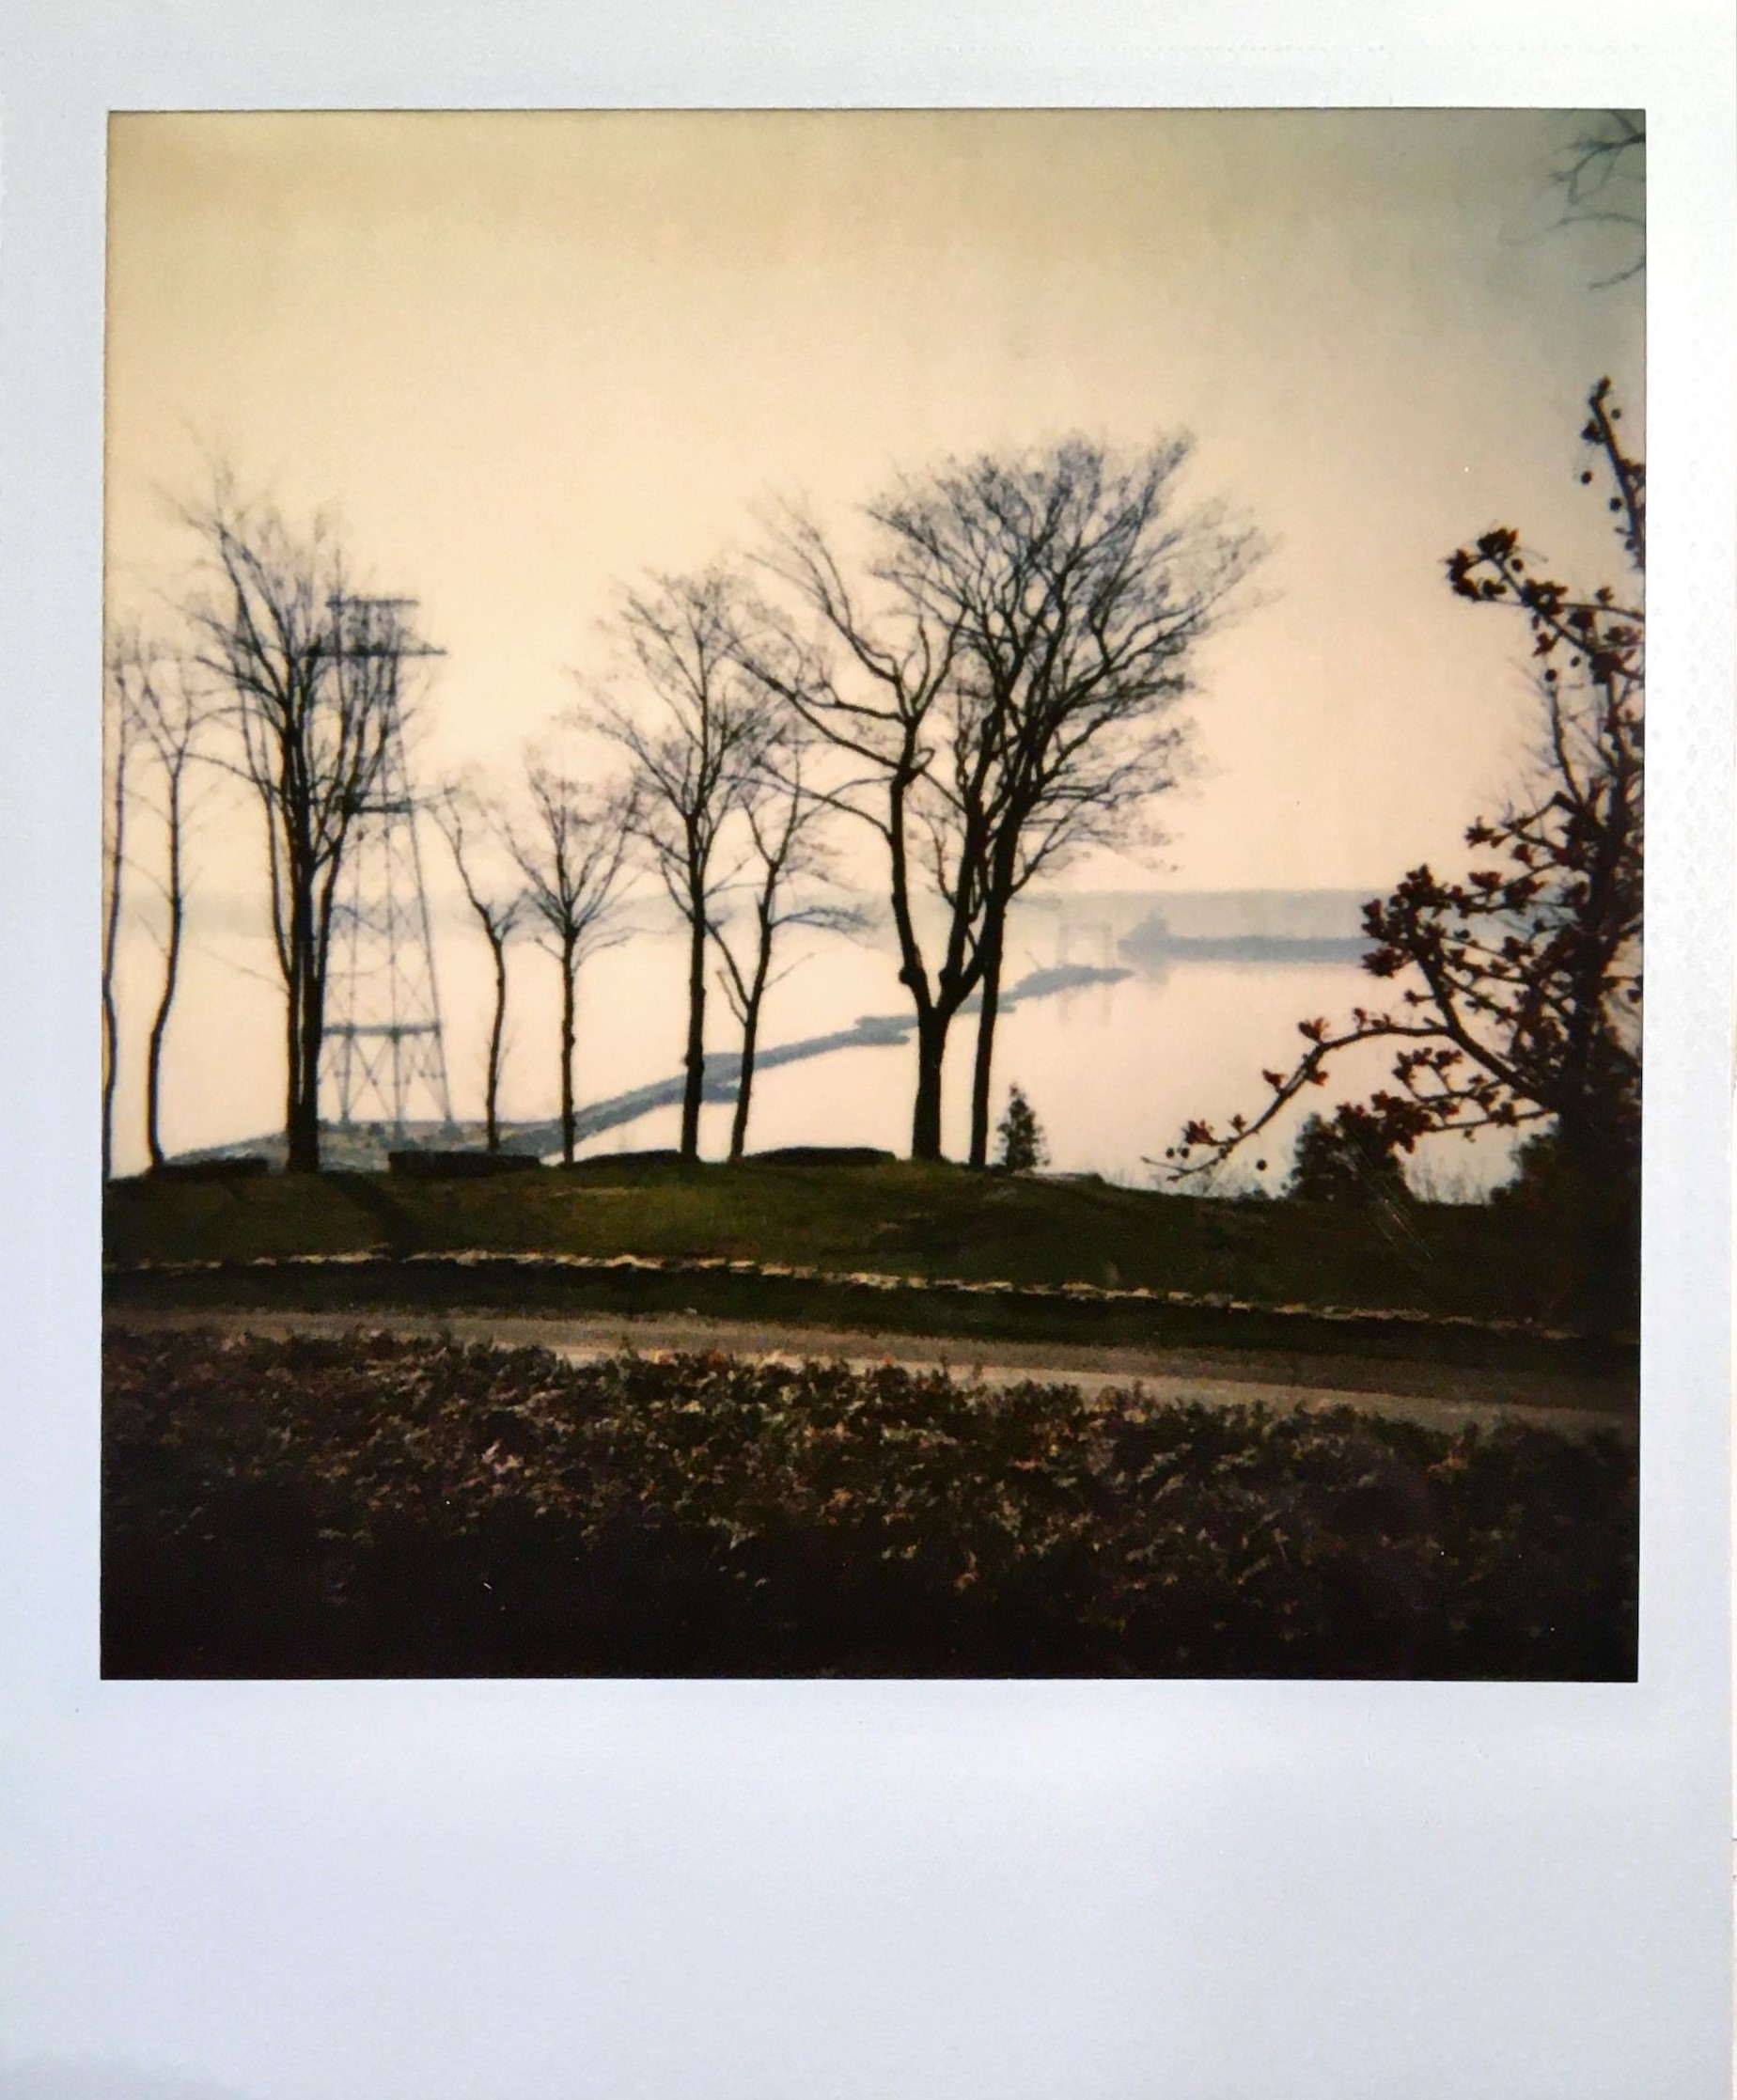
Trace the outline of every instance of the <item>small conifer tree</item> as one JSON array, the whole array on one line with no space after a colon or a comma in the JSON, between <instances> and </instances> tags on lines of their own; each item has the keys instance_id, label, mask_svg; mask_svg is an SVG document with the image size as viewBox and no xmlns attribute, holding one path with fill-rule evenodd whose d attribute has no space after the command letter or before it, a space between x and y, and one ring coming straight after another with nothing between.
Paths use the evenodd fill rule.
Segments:
<instances>
[{"instance_id":1,"label":"small conifer tree","mask_svg":"<svg viewBox=\"0 0 1737 2100\"><path fill-rule=\"evenodd\" d=\"M1047 1147L1036 1115L1021 1089L1015 1084L1010 1089L1008 1107L998 1127L999 1166L1008 1172L1030 1172L1044 1165L1048 1157Z\"/></svg>"},{"instance_id":2,"label":"small conifer tree","mask_svg":"<svg viewBox=\"0 0 1737 2100\"><path fill-rule=\"evenodd\" d=\"M1341 1105L1331 1119L1311 1115L1301 1125L1286 1194L1303 1200L1354 1202L1405 1200L1408 1191L1396 1141L1374 1114L1354 1105Z\"/></svg>"}]
</instances>

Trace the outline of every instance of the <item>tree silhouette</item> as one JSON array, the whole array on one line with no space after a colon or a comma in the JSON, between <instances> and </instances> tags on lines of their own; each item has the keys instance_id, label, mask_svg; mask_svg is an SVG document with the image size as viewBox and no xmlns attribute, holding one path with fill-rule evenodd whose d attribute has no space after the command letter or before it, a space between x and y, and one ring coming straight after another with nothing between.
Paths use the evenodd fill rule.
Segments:
<instances>
[{"instance_id":1,"label":"tree silhouette","mask_svg":"<svg viewBox=\"0 0 1737 2100\"><path fill-rule=\"evenodd\" d=\"M728 860L723 838L758 768L768 734L768 699L741 667L734 610L737 585L726 572L714 569L697 576L652 575L643 586L624 592L614 624L649 707L625 704L606 689L596 694L592 713L597 726L628 755L638 793L634 807L634 826L687 931L687 1016L680 1147L682 1158L696 1158L704 1078L707 949L719 891L738 870Z\"/></svg>"},{"instance_id":2,"label":"tree silhouette","mask_svg":"<svg viewBox=\"0 0 1737 2100\"><path fill-rule=\"evenodd\" d=\"M1178 709L1192 686L1191 660L1263 551L1256 534L1230 524L1218 507L1185 509L1179 491L1193 446L1176 435L1123 458L1079 437L1028 453L949 461L871 512L891 541L893 569L937 623L961 637L948 712L952 764L932 773L954 826L981 856L980 988L970 1125L970 1164L982 1167L987 1155L994 1048L1008 914L1015 895L1086 846L1121 843L1149 820L1153 798L1173 784L1185 732Z\"/></svg>"},{"instance_id":3,"label":"tree silhouette","mask_svg":"<svg viewBox=\"0 0 1737 2100\"><path fill-rule=\"evenodd\" d=\"M756 770L743 778L740 795L740 821L748 837L752 929L751 946L731 932L723 904L713 913L710 931L722 964L718 979L743 1034L728 1155L734 1161L744 1154L761 1011L766 993L790 971L788 966L774 976L773 964L780 932L793 925L850 933L860 930L863 916L854 909L811 893L817 881L828 878L831 861L819 834L829 808L806 776L811 761L799 722L788 728L775 744L762 748Z\"/></svg>"},{"instance_id":4,"label":"tree silhouette","mask_svg":"<svg viewBox=\"0 0 1737 2100\"><path fill-rule=\"evenodd\" d=\"M1362 1043L1396 1044L1392 1080L1357 1111L1369 1140L1408 1154L1423 1136L1489 1128L1532 1131L1531 1173L1628 1232L1636 1212L1639 1167L1644 657L1645 468L1623 446L1608 379L1593 388L1582 437L1592 457L1579 478L1589 488L1600 476L1629 572L1628 587L1576 590L1548 577L1510 527L1494 528L1447 560L1451 589L1473 604L1520 613L1529 628L1542 728L1537 778L1497 820L1474 823L1465 836L1482 862L1454 880L1420 866L1364 911L1369 974L1401 987L1397 1005L1355 1011L1347 1026L1313 1018L1298 1025L1307 1047L1290 1072L1267 1071L1268 1105L1253 1118L1233 1117L1224 1133L1197 1119L1166 1155L1181 1178L1222 1161L1310 1089L1326 1084L1334 1058Z\"/></svg>"},{"instance_id":5,"label":"tree silhouette","mask_svg":"<svg viewBox=\"0 0 1737 2100\"><path fill-rule=\"evenodd\" d=\"M1008 1172L1031 1172L1045 1165L1048 1155L1047 1147L1037 1117L1022 1089L1015 1084L1010 1089L1008 1105L997 1131L1000 1147L998 1164Z\"/></svg>"},{"instance_id":6,"label":"tree silhouette","mask_svg":"<svg viewBox=\"0 0 1737 2100\"><path fill-rule=\"evenodd\" d=\"M393 603L370 602L352 594L344 553L325 521L298 535L271 508L243 504L222 476L210 505L182 514L206 545L208 586L188 608L196 666L230 695L241 745L240 773L255 788L264 818L273 935L286 996L287 1164L291 1170L316 1171L320 1164L319 1080L338 875L361 827L373 814L390 740L409 715L399 672L406 658L422 650Z\"/></svg>"},{"instance_id":7,"label":"tree silhouette","mask_svg":"<svg viewBox=\"0 0 1737 2100\"><path fill-rule=\"evenodd\" d=\"M1284 1194L1305 1201L1364 1202L1402 1200L1408 1193L1398 1146L1380 1120L1369 1110L1353 1104L1341 1105L1330 1120L1310 1115L1299 1128L1291 1171Z\"/></svg>"},{"instance_id":8,"label":"tree silhouette","mask_svg":"<svg viewBox=\"0 0 1737 2100\"><path fill-rule=\"evenodd\" d=\"M585 960L624 938L612 919L634 823L632 800L602 794L534 757L527 761L525 783L532 812L529 823L507 832L508 846L525 882L526 907L539 923L539 942L557 962L561 983L559 1083L563 1162L573 1164L577 1133L574 1073L577 978Z\"/></svg>"},{"instance_id":9,"label":"tree silhouette","mask_svg":"<svg viewBox=\"0 0 1737 2100\"><path fill-rule=\"evenodd\" d=\"M151 877L164 903L165 925L162 942L163 972L147 1045L145 1114L147 1151L152 1168L162 1168L165 1157L161 1136L164 1058L169 1023L179 986L191 875L188 863L188 833L196 804L196 767L211 757L210 733L219 715L214 697L183 659L138 644L124 672L133 686L132 704L160 798L153 806L163 832L162 873Z\"/></svg>"},{"instance_id":10,"label":"tree silhouette","mask_svg":"<svg viewBox=\"0 0 1737 2100\"><path fill-rule=\"evenodd\" d=\"M764 619L748 664L851 771L831 799L873 826L884 842L900 980L914 1000L917 1058L912 1156L940 1157L942 1074L950 1026L973 995L981 992L970 1158L981 1166L987 1148L991 1066L1008 907L1027 883L1080 847L1126 838L1132 821L1172 778L1181 733L1173 710L1187 688L1186 659L1260 551L1252 534L1228 528L1218 511L1179 509L1175 486L1190 447L1172 437L1122 459L1080 438L1026 453L947 461L864 508L870 537L860 584L851 581L832 543L805 513L785 512L761 566L797 594L819 635ZM938 929L924 909L926 893L942 906Z\"/></svg>"},{"instance_id":11,"label":"tree silhouette","mask_svg":"<svg viewBox=\"0 0 1737 2100\"><path fill-rule=\"evenodd\" d=\"M1587 225L1628 228L1633 238L1630 260L1594 284L1593 290L1605 290L1643 274L1646 265L1646 120L1641 112L1605 111L1565 144L1549 170L1549 180L1559 194L1559 226L1566 227Z\"/></svg>"},{"instance_id":12,"label":"tree silhouette","mask_svg":"<svg viewBox=\"0 0 1737 2100\"><path fill-rule=\"evenodd\" d=\"M471 783L456 781L447 783L431 800L429 812L448 846L468 904L489 943L493 973L494 996L485 1067L485 1145L491 1154L500 1152L498 1092L504 1052L508 992L507 946L522 922L527 901L524 888L503 891L498 880L492 883L484 865L488 840L501 838L501 820L492 805Z\"/></svg>"},{"instance_id":13,"label":"tree silhouette","mask_svg":"<svg viewBox=\"0 0 1737 2100\"><path fill-rule=\"evenodd\" d=\"M101 971L102 1026L102 1062L101 1122L101 1173L105 1184L112 1174L114 1104L119 1062L119 1028L116 992L119 935L127 866L127 841L132 765L143 734L138 710L137 667L142 649L135 636L112 634L105 643L102 725L103 801L102 811L102 920Z\"/></svg>"},{"instance_id":14,"label":"tree silhouette","mask_svg":"<svg viewBox=\"0 0 1737 2100\"><path fill-rule=\"evenodd\" d=\"M941 1157L941 1079L948 1027L980 976L981 823L974 815L964 829L945 821L946 799L934 783L939 753L951 749L955 772L972 768L949 732L945 712L960 640L958 620L938 619L884 559L871 561L864 592L853 587L831 542L811 516L791 508L779 516L759 566L794 594L817 633L766 606L743 644L744 666L767 693L783 702L816 738L828 744L849 776L824 791L826 803L863 821L879 835L886 849L890 911L900 956L900 979L915 1003L917 1074L912 1122L912 1155L919 1160ZM925 875L946 909L938 959L926 951L918 916Z\"/></svg>"}]
</instances>

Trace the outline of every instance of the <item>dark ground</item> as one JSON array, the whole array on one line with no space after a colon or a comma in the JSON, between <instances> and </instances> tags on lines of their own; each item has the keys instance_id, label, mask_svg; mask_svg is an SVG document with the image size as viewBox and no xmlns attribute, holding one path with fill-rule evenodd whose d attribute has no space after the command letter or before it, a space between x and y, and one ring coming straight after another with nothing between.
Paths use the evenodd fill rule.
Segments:
<instances>
[{"instance_id":1,"label":"dark ground","mask_svg":"<svg viewBox=\"0 0 1737 2100\"><path fill-rule=\"evenodd\" d=\"M1634 1449L1624 1438L1509 1423L1452 1433L1343 1408L1289 1414L1031 1382L990 1388L908 1368L756 1363L720 1355L565 1362L546 1352L381 1335L270 1340L112 1331L104 1342L103 1669L108 1676L1219 1676L1633 1678L1637 1528Z\"/></svg>"},{"instance_id":2,"label":"dark ground","mask_svg":"<svg viewBox=\"0 0 1737 2100\"><path fill-rule=\"evenodd\" d=\"M110 1187L105 1211L103 1650L108 1675L1102 1675L1617 1678L1635 1671L1636 1343L1633 1290L1594 1287L1577 1220L1488 1207L1233 1201L891 1161L756 1159L726 1168L641 1154L485 1180L371 1174L138 1179ZM526 1315L690 1330L697 1350L668 1359L464 1344L429 1330L469 1308L493 1340ZM260 1325L312 1312L421 1332L237 1335L249 1308ZM699 1329L775 1336L781 1363L720 1353ZM1132 1394L1114 1383L1162 1359L1195 1378ZM1000 1367L987 1383L924 1367L945 1355ZM1558 1414L1495 1418L1535 1402ZM203 1309L225 1332L187 1331Z\"/></svg>"}]
</instances>

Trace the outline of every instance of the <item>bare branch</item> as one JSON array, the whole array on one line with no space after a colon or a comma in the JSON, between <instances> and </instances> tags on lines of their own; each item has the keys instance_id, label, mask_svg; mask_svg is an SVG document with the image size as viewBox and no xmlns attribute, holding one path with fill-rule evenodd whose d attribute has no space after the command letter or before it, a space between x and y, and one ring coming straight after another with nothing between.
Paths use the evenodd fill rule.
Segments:
<instances>
[{"instance_id":1,"label":"bare branch","mask_svg":"<svg viewBox=\"0 0 1737 2100\"><path fill-rule=\"evenodd\" d=\"M343 550L323 520L298 536L273 509L241 500L228 475L219 474L211 500L180 513L204 548L204 579L185 610L193 638L192 670L227 697L224 711L240 746L235 767L251 782L263 814L273 934L286 995L288 1155L292 1168L314 1168L319 1161L319 1079L334 901L339 871L359 825L369 817L388 755L410 713L403 668L412 657L429 653L407 627L397 602L363 600L352 591Z\"/></svg>"},{"instance_id":2,"label":"bare branch","mask_svg":"<svg viewBox=\"0 0 1737 2100\"><path fill-rule=\"evenodd\" d=\"M1267 1104L1254 1119L1234 1118L1223 1134L1196 1119L1166 1155L1178 1179L1221 1162L1270 1124L1306 1088L1325 1084L1330 1058L1359 1043L1394 1042L1393 1087L1337 1111L1338 1138L1361 1136L1408 1153L1423 1136L1542 1125L1588 1201L1631 1202L1638 1183L1643 847L1644 623L1634 588L1573 592L1549 577L1510 528L1499 527L1448 557L1448 581L1461 598L1520 612L1530 633L1543 726L1540 778L1495 821L1472 824L1466 843L1484 857L1459 879L1442 880L1424 865L1365 908L1366 970L1401 988L1399 1005L1332 1030L1324 1020L1302 1025L1309 1046L1289 1073L1266 1072ZM1645 572L1645 467L1624 448L1607 379L1592 389L1583 438L1594 456L1580 480L1590 486L1602 465L1633 586Z\"/></svg>"}]
</instances>

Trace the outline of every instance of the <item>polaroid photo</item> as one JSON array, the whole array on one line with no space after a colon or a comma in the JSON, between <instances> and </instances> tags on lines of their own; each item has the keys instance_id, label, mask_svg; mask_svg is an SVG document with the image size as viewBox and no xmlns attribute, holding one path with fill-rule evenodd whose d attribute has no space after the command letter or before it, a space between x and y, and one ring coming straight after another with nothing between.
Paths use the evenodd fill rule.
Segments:
<instances>
[{"instance_id":1,"label":"polaroid photo","mask_svg":"<svg viewBox=\"0 0 1737 2100\"><path fill-rule=\"evenodd\" d=\"M7 121L14 868L16 1257L15 1993L0 2087L27 2100L797 2094L1705 2096L1729 2080L1729 1063L1732 654L1731 86L1710 17L1608 8L1510 39L1246 15L1196 42L1126 23L984 22L974 59L905 22L905 57L757 17L675 69L662 32L523 9L538 52L493 49L482 10L348 24L308 0L274 35L152 42L162 9L33 26Z\"/></svg>"},{"instance_id":2,"label":"polaroid photo","mask_svg":"<svg viewBox=\"0 0 1737 2100\"><path fill-rule=\"evenodd\" d=\"M1635 1678L1637 1655L1644 788L1646 118L1631 110L1080 110L126 114L110 126L105 482L103 1670L116 1676Z\"/></svg>"}]
</instances>

